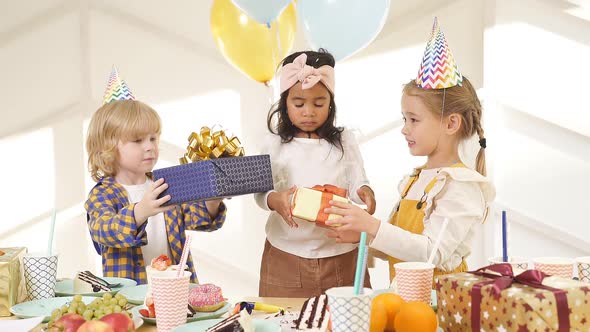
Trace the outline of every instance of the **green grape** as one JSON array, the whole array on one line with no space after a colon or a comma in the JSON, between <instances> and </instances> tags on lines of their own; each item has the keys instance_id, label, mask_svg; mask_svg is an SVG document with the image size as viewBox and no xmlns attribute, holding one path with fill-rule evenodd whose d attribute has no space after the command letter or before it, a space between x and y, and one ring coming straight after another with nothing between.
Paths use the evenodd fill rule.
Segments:
<instances>
[{"instance_id":1,"label":"green grape","mask_svg":"<svg viewBox=\"0 0 590 332\"><path fill-rule=\"evenodd\" d=\"M104 314L107 315L113 313L113 309L110 307L106 307L104 310Z\"/></svg>"},{"instance_id":2,"label":"green grape","mask_svg":"<svg viewBox=\"0 0 590 332\"><path fill-rule=\"evenodd\" d=\"M127 305L127 301L128 302L126 298L122 297L124 298L119 299L118 304L120 306L123 308Z\"/></svg>"},{"instance_id":3,"label":"green grape","mask_svg":"<svg viewBox=\"0 0 590 332\"><path fill-rule=\"evenodd\" d=\"M51 314L51 317L52 319L59 315L60 316L61 316L61 312L60 309L54 309Z\"/></svg>"},{"instance_id":4,"label":"green grape","mask_svg":"<svg viewBox=\"0 0 590 332\"><path fill-rule=\"evenodd\" d=\"M72 308L74 307L69 307L67 311L67 313L76 313L76 309Z\"/></svg>"},{"instance_id":5,"label":"green grape","mask_svg":"<svg viewBox=\"0 0 590 332\"><path fill-rule=\"evenodd\" d=\"M68 307L67 305L63 305L60 309L62 314L66 313L68 311Z\"/></svg>"},{"instance_id":6,"label":"green grape","mask_svg":"<svg viewBox=\"0 0 590 332\"><path fill-rule=\"evenodd\" d=\"M124 296L118 293L115 295L115 298L119 300L119 299L124 298Z\"/></svg>"},{"instance_id":7,"label":"green grape","mask_svg":"<svg viewBox=\"0 0 590 332\"><path fill-rule=\"evenodd\" d=\"M86 309L88 310L84 311L82 315L85 320L91 320L94 314L95 313L91 310Z\"/></svg>"},{"instance_id":8,"label":"green grape","mask_svg":"<svg viewBox=\"0 0 590 332\"><path fill-rule=\"evenodd\" d=\"M109 302L110 305L114 305L119 303L118 302L119 300L115 298L112 298Z\"/></svg>"},{"instance_id":9,"label":"green grape","mask_svg":"<svg viewBox=\"0 0 590 332\"><path fill-rule=\"evenodd\" d=\"M69 307L69 309L74 309L75 311L78 307L78 302L72 302Z\"/></svg>"},{"instance_id":10,"label":"green grape","mask_svg":"<svg viewBox=\"0 0 590 332\"><path fill-rule=\"evenodd\" d=\"M76 295L73 297L73 301L77 302L81 302L82 300L82 295L78 295L80 294Z\"/></svg>"},{"instance_id":11,"label":"green grape","mask_svg":"<svg viewBox=\"0 0 590 332\"><path fill-rule=\"evenodd\" d=\"M99 308L100 309L95 310L94 313L94 317L95 317L99 318L103 316L104 312L103 314L103 310Z\"/></svg>"},{"instance_id":12,"label":"green grape","mask_svg":"<svg viewBox=\"0 0 590 332\"><path fill-rule=\"evenodd\" d=\"M112 299L113 297L111 293L105 293L102 298L106 301L108 301Z\"/></svg>"},{"instance_id":13,"label":"green grape","mask_svg":"<svg viewBox=\"0 0 590 332\"><path fill-rule=\"evenodd\" d=\"M113 312L117 313L121 313L122 311L122 310L121 306L117 305L116 304L113 308Z\"/></svg>"}]
</instances>

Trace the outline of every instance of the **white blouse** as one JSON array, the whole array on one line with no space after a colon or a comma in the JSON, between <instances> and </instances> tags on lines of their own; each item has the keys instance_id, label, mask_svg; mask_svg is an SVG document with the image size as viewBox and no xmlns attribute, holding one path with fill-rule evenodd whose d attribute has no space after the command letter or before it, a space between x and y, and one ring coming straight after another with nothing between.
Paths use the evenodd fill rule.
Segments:
<instances>
[{"instance_id":1,"label":"white blouse","mask_svg":"<svg viewBox=\"0 0 590 332\"><path fill-rule=\"evenodd\" d=\"M370 242L370 246L388 255L406 261L427 261L440 231L445 217L450 220L433 262L438 268L447 271L454 269L461 263L462 259L470 254L475 230L475 225L483 222L487 212L488 204L495 198L495 189L489 179L468 168L456 168L446 167L444 168L422 170L418 179L413 185L405 198L411 200L420 200L428 183L435 177L439 180L428 194L424 220L424 229L422 234L415 234L390 224L386 221L381 221L379 229L374 239ZM406 176L400 183L398 189L401 194L410 178Z\"/></svg>"},{"instance_id":2,"label":"white blouse","mask_svg":"<svg viewBox=\"0 0 590 332\"><path fill-rule=\"evenodd\" d=\"M331 184L348 189L349 199L358 204L364 204L356 192L361 186L369 184L364 169L362 157L354 134L348 130L343 130L342 138L344 157L340 149L323 139L294 138L291 142L283 144L279 135L269 135L265 140L265 144L260 153L265 154L270 154L275 191L281 191L288 190L291 186L304 187L311 187L315 185ZM319 258L335 256L349 252L356 248L358 244L339 244L325 235L328 230L317 226L313 223L297 218L293 218L300 227L291 229L277 212L271 211L266 224L266 233L268 241L275 247L283 251L305 258ZM267 198L270 192L255 194L256 203L264 209L270 211L267 204Z\"/></svg>"}]
</instances>

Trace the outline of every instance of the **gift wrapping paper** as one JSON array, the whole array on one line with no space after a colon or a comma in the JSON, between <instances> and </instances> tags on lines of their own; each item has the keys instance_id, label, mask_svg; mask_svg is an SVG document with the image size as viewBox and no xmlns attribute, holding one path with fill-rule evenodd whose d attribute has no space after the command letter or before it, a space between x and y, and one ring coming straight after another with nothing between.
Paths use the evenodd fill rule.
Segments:
<instances>
[{"instance_id":1,"label":"gift wrapping paper","mask_svg":"<svg viewBox=\"0 0 590 332\"><path fill-rule=\"evenodd\" d=\"M5 253L0 256L0 316L10 316L10 307L25 300L27 295L26 290L23 273L22 260L23 255L26 253L27 249L23 247L14 247L10 248L0 248L0 253Z\"/></svg>"},{"instance_id":2,"label":"gift wrapping paper","mask_svg":"<svg viewBox=\"0 0 590 332\"><path fill-rule=\"evenodd\" d=\"M552 288L556 290L539 288L513 281L511 277L500 277L488 274L478 275L468 272L445 275L437 277L437 293L439 326L446 332L471 331L590 331L590 285L578 281L556 277L549 277L541 278L542 287ZM543 274L539 271L529 270L519 276L532 273ZM505 284L498 289L497 283ZM474 319L479 326L474 326ZM478 287L480 292L475 292ZM560 319L561 313L564 319Z\"/></svg>"}]
</instances>

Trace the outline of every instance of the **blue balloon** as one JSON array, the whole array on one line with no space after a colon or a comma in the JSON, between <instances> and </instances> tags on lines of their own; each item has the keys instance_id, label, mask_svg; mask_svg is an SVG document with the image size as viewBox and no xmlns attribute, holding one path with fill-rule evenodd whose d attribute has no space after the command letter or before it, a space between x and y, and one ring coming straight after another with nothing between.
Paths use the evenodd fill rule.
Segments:
<instances>
[{"instance_id":1,"label":"blue balloon","mask_svg":"<svg viewBox=\"0 0 590 332\"><path fill-rule=\"evenodd\" d=\"M280 14L292 0L231 0L237 7L259 23L267 24L272 22L277 19Z\"/></svg>"},{"instance_id":2,"label":"blue balloon","mask_svg":"<svg viewBox=\"0 0 590 332\"><path fill-rule=\"evenodd\" d=\"M333 54L336 60L343 60L369 45L383 28L390 8L390 0L298 0L297 5L298 18L302 20L306 38L314 50L323 48Z\"/></svg>"}]
</instances>

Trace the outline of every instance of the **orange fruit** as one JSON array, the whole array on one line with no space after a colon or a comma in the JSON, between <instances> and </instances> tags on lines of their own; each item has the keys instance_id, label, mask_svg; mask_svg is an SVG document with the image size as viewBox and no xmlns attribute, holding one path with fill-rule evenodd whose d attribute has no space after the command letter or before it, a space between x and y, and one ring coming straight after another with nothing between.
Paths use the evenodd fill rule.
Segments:
<instances>
[{"instance_id":1,"label":"orange fruit","mask_svg":"<svg viewBox=\"0 0 590 332\"><path fill-rule=\"evenodd\" d=\"M437 318L435 313L429 305L423 302L409 302L402 304L395 318L394 326L396 332L412 332L416 331L425 332L435 332L437 328Z\"/></svg>"},{"instance_id":2,"label":"orange fruit","mask_svg":"<svg viewBox=\"0 0 590 332\"><path fill-rule=\"evenodd\" d=\"M383 293L376 296L372 301L371 324L371 332L379 332L388 331L386 332L394 331L394 323L396 315L404 301L399 295L391 293Z\"/></svg>"}]
</instances>

